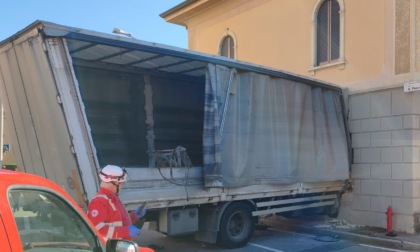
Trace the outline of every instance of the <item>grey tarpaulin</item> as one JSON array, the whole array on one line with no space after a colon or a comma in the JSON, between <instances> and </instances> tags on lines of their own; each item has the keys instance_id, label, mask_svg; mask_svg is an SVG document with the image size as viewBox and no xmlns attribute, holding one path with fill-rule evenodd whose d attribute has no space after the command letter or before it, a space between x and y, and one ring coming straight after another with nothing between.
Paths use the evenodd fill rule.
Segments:
<instances>
[{"instance_id":1,"label":"grey tarpaulin","mask_svg":"<svg viewBox=\"0 0 420 252\"><path fill-rule=\"evenodd\" d=\"M283 183L335 181L349 179L349 168L347 143L342 105L339 92L288 80L250 72L237 72L233 69L209 64L207 69L203 143L204 141L204 174L206 187L234 187L267 183L279 184Z\"/></svg>"}]
</instances>

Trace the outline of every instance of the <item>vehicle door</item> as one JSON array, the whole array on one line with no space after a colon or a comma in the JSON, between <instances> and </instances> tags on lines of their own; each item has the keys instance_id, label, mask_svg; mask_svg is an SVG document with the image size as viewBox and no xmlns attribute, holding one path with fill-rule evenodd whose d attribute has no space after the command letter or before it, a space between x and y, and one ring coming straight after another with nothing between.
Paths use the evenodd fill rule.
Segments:
<instances>
[{"instance_id":1,"label":"vehicle door","mask_svg":"<svg viewBox=\"0 0 420 252\"><path fill-rule=\"evenodd\" d=\"M16 227L20 240L20 244L12 244L14 251L29 250L33 252L41 251L45 252L52 251L61 251L61 249L67 249L74 252L81 251L101 251L98 247L105 251L104 246L99 240L96 233L86 221L85 217L78 212L67 199L51 190L43 188L14 188L9 191L9 200Z\"/></svg>"},{"instance_id":2,"label":"vehicle door","mask_svg":"<svg viewBox=\"0 0 420 252\"><path fill-rule=\"evenodd\" d=\"M5 224L1 215L0 216L0 248L5 252L11 252L11 245L8 236L6 232Z\"/></svg>"}]
</instances>

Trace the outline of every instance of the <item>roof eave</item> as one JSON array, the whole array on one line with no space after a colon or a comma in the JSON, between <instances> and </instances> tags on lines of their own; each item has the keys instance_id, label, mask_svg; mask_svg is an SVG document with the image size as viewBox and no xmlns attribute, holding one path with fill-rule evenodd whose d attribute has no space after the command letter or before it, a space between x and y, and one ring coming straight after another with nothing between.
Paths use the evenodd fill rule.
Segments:
<instances>
[{"instance_id":1,"label":"roof eave","mask_svg":"<svg viewBox=\"0 0 420 252\"><path fill-rule=\"evenodd\" d=\"M186 0L168 10L160 14L160 18L161 17L165 19L170 16L183 9L189 6L195 2L199 1L197 0Z\"/></svg>"},{"instance_id":2,"label":"roof eave","mask_svg":"<svg viewBox=\"0 0 420 252\"><path fill-rule=\"evenodd\" d=\"M187 27L186 21L190 18L207 9L212 7L217 4L222 2L224 0L187 0L176 6L159 15L163 18L168 22L180 25Z\"/></svg>"}]
</instances>

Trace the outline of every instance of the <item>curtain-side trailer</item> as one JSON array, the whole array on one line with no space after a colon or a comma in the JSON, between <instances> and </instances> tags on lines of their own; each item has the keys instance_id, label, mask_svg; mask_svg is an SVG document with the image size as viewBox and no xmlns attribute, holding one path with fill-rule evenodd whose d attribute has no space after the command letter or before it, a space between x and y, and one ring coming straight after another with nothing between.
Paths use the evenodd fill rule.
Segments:
<instances>
[{"instance_id":1,"label":"curtain-side trailer","mask_svg":"<svg viewBox=\"0 0 420 252\"><path fill-rule=\"evenodd\" d=\"M40 175L58 183L84 208L98 190L98 169L110 163L127 168L129 179L119 197L130 211L145 201L149 210L147 215L148 221L154 222L158 231L171 235L194 233L197 240L220 243L228 247L240 247L248 242L260 215L279 214L289 216L309 212L336 214L349 177L349 144L343 90L335 85L283 71L226 58L143 41L40 21L36 21L21 31L0 43L0 96L3 110L2 125L3 164L15 164L26 172Z\"/></svg>"}]
</instances>

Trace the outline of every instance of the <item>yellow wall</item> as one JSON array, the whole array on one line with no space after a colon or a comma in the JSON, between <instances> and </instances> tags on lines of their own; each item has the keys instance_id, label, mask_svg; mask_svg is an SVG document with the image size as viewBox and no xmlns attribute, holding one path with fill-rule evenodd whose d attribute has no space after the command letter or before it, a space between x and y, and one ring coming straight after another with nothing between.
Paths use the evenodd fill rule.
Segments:
<instances>
[{"instance_id":1,"label":"yellow wall","mask_svg":"<svg viewBox=\"0 0 420 252\"><path fill-rule=\"evenodd\" d=\"M418 168L419 163L417 142L420 130L417 99L419 92L404 92L402 86L404 82L420 79L420 0L336 0L344 6L344 64L338 64L325 68L313 67L313 16L320 0L190 0L203 8L179 11L167 20L188 27L190 49L217 54L219 42L227 28L234 33L237 40L237 59L244 60L285 70L338 84L349 89L349 130L352 136L351 144L353 152L351 177L354 190L344 194L340 204L340 217L357 224L380 227L385 227L384 212L388 205L392 205L394 213L395 230L412 233L417 225L412 216L418 211L419 191L401 191L401 187L418 188ZM406 150L413 151L414 155L405 155ZM406 131L411 132L409 136L403 136Z\"/></svg>"},{"instance_id":2,"label":"yellow wall","mask_svg":"<svg viewBox=\"0 0 420 252\"><path fill-rule=\"evenodd\" d=\"M229 0L218 2L206 10L195 13L184 19L183 24L187 26L189 34L189 49L218 55L218 46L227 29L234 33L237 40L237 59L256 63L304 75L349 87L351 92L355 92L399 85L404 81L409 80L412 74L406 74L394 75L394 24L395 4L394 0L343 0L344 6L344 57L346 64L339 66L319 69L314 72L310 71L312 66L313 48L313 16L319 0Z\"/></svg>"}]
</instances>

